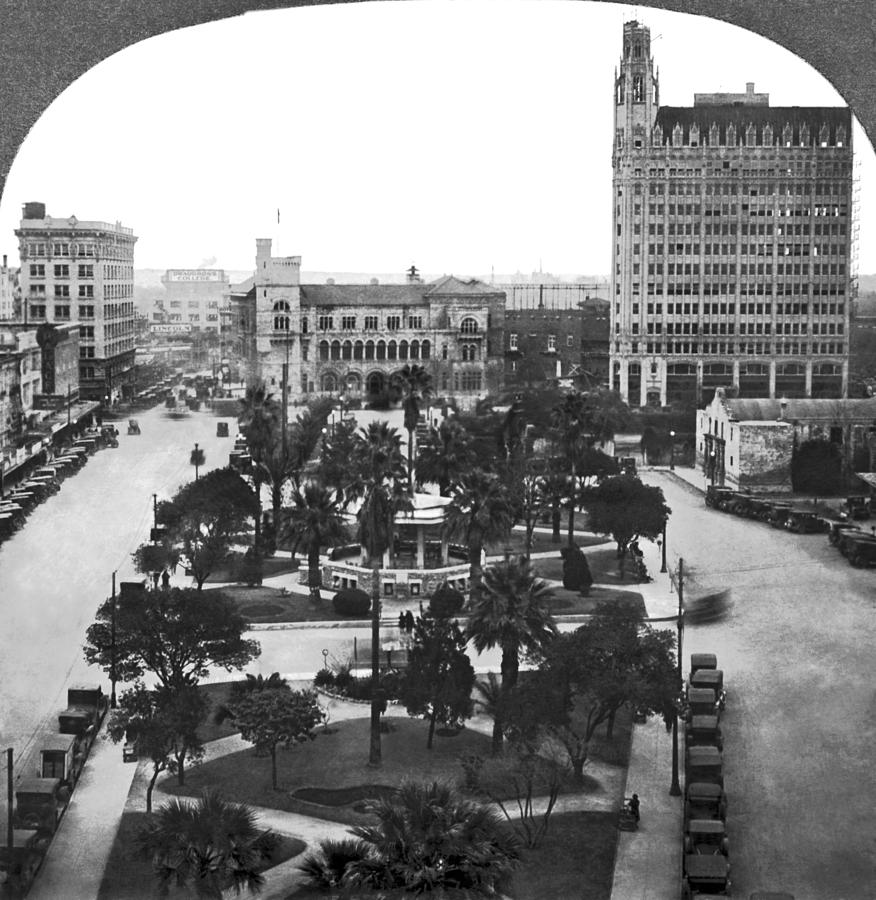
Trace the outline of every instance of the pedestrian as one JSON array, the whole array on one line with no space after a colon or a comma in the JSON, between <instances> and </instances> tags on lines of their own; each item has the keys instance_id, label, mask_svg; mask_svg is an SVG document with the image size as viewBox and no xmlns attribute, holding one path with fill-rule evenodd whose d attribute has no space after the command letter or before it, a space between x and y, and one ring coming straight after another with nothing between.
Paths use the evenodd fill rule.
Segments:
<instances>
[{"instance_id":1,"label":"pedestrian","mask_svg":"<svg viewBox=\"0 0 876 900\"><path fill-rule=\"evenodd\" d=\"M407 624L405 611L399 613L398 625L400 633L404 633L407 629Z\"/></svg>"},{"instance_id":2,"label":"pedestrian","mask_svg":"<svg viewBox=\"0 0 876 900\"><path fill-rule=\"evenodd\" d=\"M636 822L638 823L640 818L640 802L637 794L634 792L628 803L629 808L632 815Z\"/></svg>"},{"instance_id":3,"label":"pedestrian","mask_svg":"<svg viewBox=\"0 0 876 900\"><path fill-rule=\"evenodd\" d=\"M164 568L162 575L161 574L162 587L165 591L170 589L170 576L168 570Z\"/></svg>"},{"instance_id":4,"label":"pedestrian","mask_svg":"<svg viewBox=\"0 0 876 900\"><path fill-rule=\"evenodd\" d=\"M409 610L404 613L405 617L406 627L406 631L408 634L412 634L414 627L414 618L412 613Z\"/></svg>"}]
</instances>

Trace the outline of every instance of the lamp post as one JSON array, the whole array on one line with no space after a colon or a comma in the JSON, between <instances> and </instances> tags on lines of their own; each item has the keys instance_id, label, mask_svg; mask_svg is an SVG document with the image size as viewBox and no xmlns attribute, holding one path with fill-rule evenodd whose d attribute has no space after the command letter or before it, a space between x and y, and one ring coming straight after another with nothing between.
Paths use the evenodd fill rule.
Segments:
<instances>
[{"instance_id":1,"label":"lamp post","mask_svg":"<svg viewBox=\"0 0 876 900\"><path fill-rule=\"evenodd\" d=\"M157 528L158 525L157 520L157 493L153 493L152 497L153 501L153 528Z\"/></svg>"},{"instance_id":2,"label":"lamp post","mask_svg":"<svg viewBox=\"0 0 876 900\"><path fill-rule=\"evenodd\" d=\"M667 573L667 568L666 555L667 551L666 546L666 537L667 521L665 518L664 521L662 531L662 537L661 546L662 554L661 573Z\"/></svg>"},{"instance_id":3,"label":"lamp post","mask_svg":"<svg viewBox=\"0 0 876 900\"><path fill-rule=\"evenodd\" d=\"M205 456L204 451L199 448L199 444L196 442L190 458L190 462L195 468L195 479L197 482L199 475L199 467L205 463Z\"/></svg>"},{"instance_id":4,"label":"lamp post","mask_svg":"<svg viewBox=\"0 0 876 900\"><path fill-rule=\"evenodd\" d=\"M710 452L710 476L711 484L713 487L715 483L716 467L716 453L713 448Z\"/></svg>"},{"instance_id":5,"label":"lamp post","mask_svg":"<svg viewBox=\"0 0 876 900\"><path fill-rule=\"evenodd\" d=\"M676 432L674 430L670 430L669 434L670 436L670 462L669 467L670 471L674 471L674 440Z\"/></svg>"},{"instance_id":6,"label":"lamp post","mask_svg":"<svg viewBox=\"0 0 876 900\"><path fill-rule=\"evenodd\" d=\"M117 572L113 570L112 575L111 614L111 662L110 671L111 687L110 704L113 709L117 708L116 685L117 678L116 667L116 577Z\"/></svg>"},{"instance_id":7,"label":"lamp post","mask_svg":"<svg viewBox=\"0 0 876 900\"><path fill-rule=\"evenodd\" d=\"M677 618L677 681L680 692L682 687L682 658L683 626L683 579L684 575L683 560L679 558L677 590L678 599ZM679 743L678 728L679 712L677 708L673 717L672 742L672 779L669 792L671 796L681 796L681 790L679 780Z\"/></svg>"}]
</instances>

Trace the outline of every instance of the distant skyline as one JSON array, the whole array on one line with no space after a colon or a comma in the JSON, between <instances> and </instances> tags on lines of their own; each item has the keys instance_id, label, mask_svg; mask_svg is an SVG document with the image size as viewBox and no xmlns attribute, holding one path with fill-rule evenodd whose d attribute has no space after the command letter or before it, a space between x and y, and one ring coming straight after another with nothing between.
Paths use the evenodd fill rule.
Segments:
<instances>
[{"instance_id":1,"label":"distant skyline","mask_svg":"<svg viewBox=\"0 0 876 900\"><path fill-rule=\"evenodd\" d=\"M650 27L662 105L692 105L694 92L743 91L749 81L776 106L845 105L841 97L820 74L789 52L761 36L703 17L600 3L422 0L411 4L374 2L255 13L159 36L126 49L95 67L66 90L33 127L10 171L0 210L0 249L17 265L16 229L24 201L43 201L51 216L120 221L138 234L135 268L194 268L203 264L232 271L253 269L256 237L273 237L275 255L301 255L305 272L402 272L414 263L421 271L483 276L542 270L557 275L606 275L610 267L612 96L623 22L635 18ZM858 125L853 136L860 180L859 272L876 272L876 155Z\"/></svg>"}]
</instances>

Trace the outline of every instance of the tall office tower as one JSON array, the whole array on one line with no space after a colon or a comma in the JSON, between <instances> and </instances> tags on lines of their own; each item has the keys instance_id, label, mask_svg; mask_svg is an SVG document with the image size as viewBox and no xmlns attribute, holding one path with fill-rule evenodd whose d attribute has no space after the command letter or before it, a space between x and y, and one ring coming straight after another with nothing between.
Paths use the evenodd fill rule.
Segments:
<instances>
[{"instance_id":1,"label":"tall office tower","mask_svg":"<svg viewBox=\"0 0 876 900\"><path fill-rule=\"evenodd\" d=\"M648 28L633 20L623 25L623 52L615 80L615 131L613 153L613 248L611 298L611 384L632 406L707 403L718 386L733 386L741 397L844 397L847 389L852 225L851 111L844 107L769 107L769 94L757 93L749 82L744 93L695 94L693 107L661 107Z\"/></svg>"},{"instance_id":2,"label":"tall office tower","mask_svg":"<svg viewBox=\"0 0 876 900\"><path fill-rule=\"evenodd\" d=\"M78 323L80 330L79 390L81 398L113 402L124 395L134 376L135 336L134 287L134 245L137 239L130 228L97 221L81 221L74 216L64 219L47 216L45 203L25 203L20 227L14 232L19 239L20 273L23 319L26 324L61 323Z\"/></svg>"}]
</instances>

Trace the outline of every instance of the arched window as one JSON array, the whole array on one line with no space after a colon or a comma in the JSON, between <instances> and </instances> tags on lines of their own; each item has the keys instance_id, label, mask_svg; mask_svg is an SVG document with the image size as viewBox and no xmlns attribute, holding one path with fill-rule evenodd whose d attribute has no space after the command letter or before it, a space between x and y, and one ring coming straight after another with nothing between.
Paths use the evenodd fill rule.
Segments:
<instances>
[{"instance_id":1,"label":"arched window","mask_svg":"<svg viewBox=\"0 0 876 900\"><path fill-rule=\"evenodd\" d=\"M386 343L382 340L377 341L376 354L376 360L386 360Z\"/></svg>"},{"instance_id":2,"label":"arched window","mask_svg":"<svg viewBox=\"0 0 876 900\"><path fill-rule=\"evenodd\" d=\"M320 360L325 361L329 360L329 343L326 341L321 341L319 347L319 352Z\"/></svg>"},{"instance_id":3,"label":"arched window","mask_svg":"<svg viewBox=\"0 0 876 900\"><path fill-rule=\"evenodd\" d=\"M290 320L289 316L281 315L275 315L273 321L273 327L275 331L289 331L290 325Z\"/></svg>"},{"instance_id":4,"label":"arched window","mask_svg":"<svg viewBox=\"0 0 876 900\"><path fill-rule=\"evenodd\" d=\"M341 357L341 348L340 341L334 340L331 345L331 360L339 360Z\"/></svg>"},{"instance_id":5,"label":"arched window","mask_svg":"<svg viewBox=\"0 0 876 900\"><path fill-rule=\"evenodd\" d=\"M468 345L462 345L461 349L462 355L462 361L466 363L469 359L469 349Z\"/></svg>"},{"instance_id":6,"label":"arched window","mask_svg":"<svg viewBox=\"0 0 876 900\"><path fill-rule=\"evenodd\" d=\"M273 313L274 311L273 326L275 331L288 331L290 327L290 319L289 315L290 310L290 306L288 302L284 300L279 300L273 304Z\"/></svg>"},{"instance_id":7,"label":"arched window","mask_svg":"<svg viewBox=\"0 0 876 900\"><path fill-rule=\"evenodd\" d=\"M424 340L421 345L421 359L430 359L430 343L428 340Z\"/></svg>"},{"instance_id":8,"label":"arched window","mask_svg":"<svg viewBox=\"0 0 876 900\"><path fill-rule=\"evenodd\" d=\"M345 360L352 360L352 342L348 340L343 342L342 349L342 358Z\"/></svg>"},{"instance_id":9,"label":"arched window","mask_svg":"<svg viewBox=\"0 0 876 900\"><path fill-rule=\"evenodd\" d=\"M616 87L616 101L617 105L623 104L625 99L625 78L622 77L617 80Z\"/></svg>"},{"instance_id":10,"label":"arched window","mask_svg":"<svg viewBox=\"0 0 876 900\"><path fill-rule=\"evenodd\" d=\"M375 357L375 346L373 340L368 340L365 345L365 360L373 360Z\"/></svg>"},{"instance_id":11,"label":"arched window","mask_svg":"<svg viewBox=\"0 0 876 900\"><path fill-rule=\"evenodd\" d=\"M349 392L356 393L361 392L361 377L356 373L349 373L346 378L346 385Z\"/></svg>"},{"instance_id":12,"label":"arched window","mask_svg":"<svg viewBox=\"0 0 876 900\"><path fill-rule=\"evenodd\" d=\"M420 345L418 340L412 340L410 346L410 359L418 359L420 355Z\"/></svg>"},{"instance_id":13,"label":"arched window","mask_svg":"<svg viewBox=\"0 0 876 900\"><path fill-rule=\"evenodd\" d=\"M387 358L390 360L397 360L397 345L395 341L391 340L388 344L387 351L388 349Z\"/></svg>"},{"instance_id":14,"label":"arched window","mask_svg":"<svg viewBox=\"0 0 876 900\"><path fill-rule=\"evenodd\" d=\"M442 344L442 359L447 361L449 353L448 348L446 344Z\"/></svg>"},{"instance_id":15,"label":"arched window","mask_svg":"<svg viewBox=\"0 0 876 900\"><path fill-rule=\"evenodd\" d=\"M478 325L477 320L471 317L466 317L461 321L460 328L460 332L463 334L476 334L478 331Z\"/></svg>"},{"instance_id":16,"label":"arched window","mask_svg":"<svg viewBox=\"0 0 876 900\"><path fill-rule=\"evenodd\" d=\"M337 381L337 377L332 373L325 373L322 378L322 390L328 392L334 392L338 390Z\"/></svg>"},{"instance_id":17,"label":"arched window","mask_svg":"<svg viewBox=\"0 0 876 900\"><path fill-rule=\"evenodd\" d=\"M398 358L401 360L408 360L408 342L404 340L399 342L399 354Z\"/></svg>"},{"instance_id":18,"label":"arched window","mask_svg":"<svg viewBox=\"0 0 876 900\"><path fill-rule=\"evenodd\" d=\"M643 76L639 74L634 76L633 83L633 102L643 102L644 98L644 87Z\"/></svg>"},{"instance_id":19,"label":"arched window","mask_svg":"<svg viewBox=\"0 0 876 900\"><path fill-rule=\"evenodd\" d=\"M354 345L353 358L356 360L362 360L364 352L364 345L362 341L356 341Z\"/></svg>"}]
</instances>

